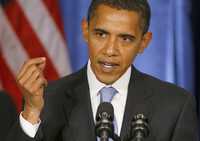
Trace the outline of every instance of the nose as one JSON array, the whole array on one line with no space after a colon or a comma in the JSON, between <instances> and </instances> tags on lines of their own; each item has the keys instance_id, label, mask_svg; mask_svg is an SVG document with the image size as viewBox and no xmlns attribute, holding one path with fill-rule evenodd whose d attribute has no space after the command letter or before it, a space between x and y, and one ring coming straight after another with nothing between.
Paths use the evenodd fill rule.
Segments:
<instances>
[{"instance_id":1,"label":"nose","mask_svg":"<svg viewBox=\"0 0 200 141\"><path fill-rule=\"evenodd\" d=\"M114 37L110 37L108 41L107 42L106 47L105 45L104 51L105 55L107 55L109 57L113 56L117 56L118 52L117 43L117 39Z\"/></svg>"}]
</instances>

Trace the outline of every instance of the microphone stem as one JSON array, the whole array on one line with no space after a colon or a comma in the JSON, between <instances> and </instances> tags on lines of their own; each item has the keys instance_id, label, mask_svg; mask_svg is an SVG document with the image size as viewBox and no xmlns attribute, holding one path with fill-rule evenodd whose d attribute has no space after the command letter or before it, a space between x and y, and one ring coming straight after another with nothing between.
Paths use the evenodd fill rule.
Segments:
<instances>
[{"instance_id":1,"label":"microphone stem","mask_svg":"<svg viewBox=\"0 0 200 141\"><path fill-rule=\"evenodd\" d=\"M136 136L134 140L135 141L143 141L144 137L143 133L141 132L137 132Z\"/></svg>"},{"instance_id":2,"label":"microphone stem","mask_svg":"<svg viewBox=\"0 0 200 141\"><path fill-rule=\"evenodd\" d=\"M106 138L100 138L100 141L108 141L110 139Z\"/></svg>"},{"instance_id":3,"label":"microphone stem","mask_svg":"<svg viewBox=\"0 0 200 141\"><path fill-rule=\"evenodd\" d=\"M106 131L102 131L100 141L109 141L109 137L107 132Z\"/></svg>"}]
</instances>

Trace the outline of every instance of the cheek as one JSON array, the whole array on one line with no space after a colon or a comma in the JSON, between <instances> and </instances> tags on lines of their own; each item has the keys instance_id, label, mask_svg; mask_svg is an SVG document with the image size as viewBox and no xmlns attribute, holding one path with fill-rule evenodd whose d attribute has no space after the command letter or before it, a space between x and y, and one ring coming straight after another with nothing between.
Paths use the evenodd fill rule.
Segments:
<instances>
[{"instance_id":1,"label":"cheek","mask_svg":"<svg viewBox=\"0 0 200 141\"><path fill-rule=\"evenodd\" d=\"M93 59L93 61L95 57L96 59L99 53L100 55L100 48L95 44L90 43L89 45L88 43L88 47L89 55L90 59Z\"/></svg>"},{"instance_id":2,"label":"cheek","mask_svg":"<svg viewBox=\"0 0 200 141\"><path fill-rule=\"evenodd\" d=\"M123 54L122 57L123 62L122 63L124 64L121 64L125 67L128 67L131 63L132 65L132 63L137 55L137 51L132 49L126 49L128 50L124 50L122 54Z\"/></svg>"},{"instance_id":3,"label":"cheek","mask_svg":"<svg viewBox=\"0 0 200 141\"><path fill-rule=\"evenodd\" d=\"M100 55L101 55L101 53L104 47L104 42L100 42L94 39L92 40L88 43L89 55L90 56L96 57Z\"/></svg>"},{"instance_id":4,"label":"cheek","mask_svg":"<svg viewBox=\"0 0 200 141\"><path fill-rule=\"evenodd\" d=\"M90 46L96 49L96 50L100 50L106 45L107 39L102 39L98 38L95 36L91 35L90 38L89 42Z\"/></svg>"}]
</instances>

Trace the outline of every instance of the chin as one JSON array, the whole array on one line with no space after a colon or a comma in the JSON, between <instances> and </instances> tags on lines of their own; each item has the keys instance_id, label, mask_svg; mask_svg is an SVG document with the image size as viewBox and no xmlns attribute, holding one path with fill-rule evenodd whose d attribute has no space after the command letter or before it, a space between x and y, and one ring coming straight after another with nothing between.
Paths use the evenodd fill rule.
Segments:
<instances>
[{"instance_id":1,"label":"chin","mask_svg":"<svg viewBox=\"0 0 200 141\"><path fill-rule=\"evenodd\" d=\"M97 78L99 79L98 80L103 83L107 85L113 84L118 78L117 79L115 75L115 77L107 76L101 76Z\"/></svg>"}]
</instances>

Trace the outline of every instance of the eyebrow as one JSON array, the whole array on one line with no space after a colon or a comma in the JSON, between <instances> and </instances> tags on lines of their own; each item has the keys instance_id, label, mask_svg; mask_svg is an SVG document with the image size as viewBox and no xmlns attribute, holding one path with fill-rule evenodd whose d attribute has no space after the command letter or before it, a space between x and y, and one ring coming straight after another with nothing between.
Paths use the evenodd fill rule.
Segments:
<instances>
[{"instance_id":1,"label":"eyebrow","mask_svg":"<svg viewBox=\"0 0 200 141\"><path fill-rule=\"evenodd\" d=\"M133 35L125 33L122 33L117 36L123 37L127 37L133 39L133 40L137 38ZM94 31L96 32L100 32L105 34L109 34L109 32L103 29L97 28L95 28Z\"/></svg>"},{"instance_id":2,"label":"eyebrow","mask_svg":"<svg viewBox=\"0 0 200 141\"><path fill-rule=\"evenodd\" d=\"M95 32L99 32L107 34L110 33L104 30L99 28L95 28L94 30Z\"/></svg>"}]
</instances>

